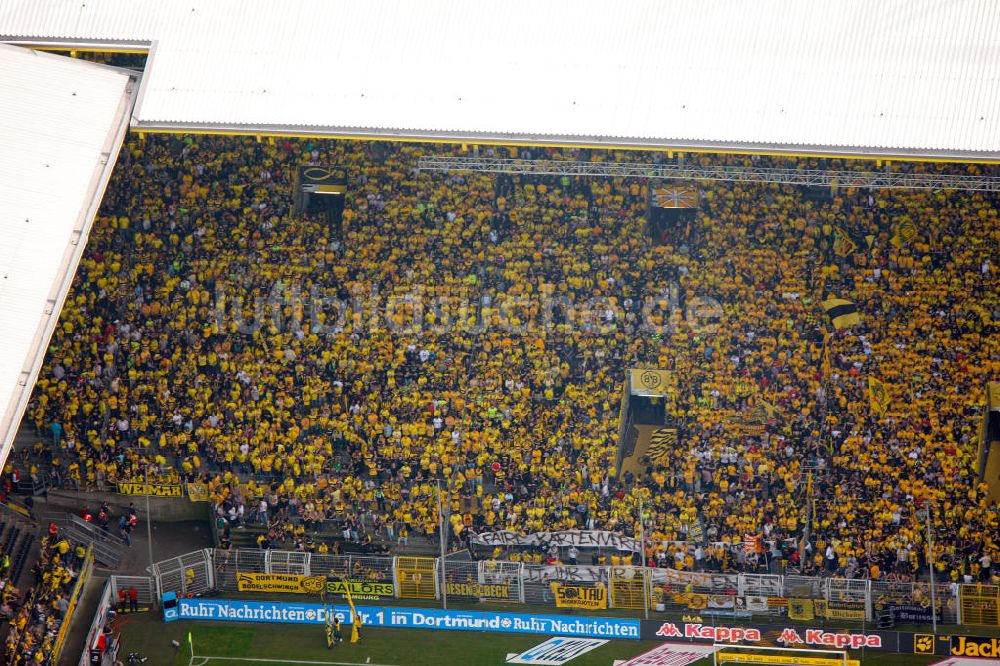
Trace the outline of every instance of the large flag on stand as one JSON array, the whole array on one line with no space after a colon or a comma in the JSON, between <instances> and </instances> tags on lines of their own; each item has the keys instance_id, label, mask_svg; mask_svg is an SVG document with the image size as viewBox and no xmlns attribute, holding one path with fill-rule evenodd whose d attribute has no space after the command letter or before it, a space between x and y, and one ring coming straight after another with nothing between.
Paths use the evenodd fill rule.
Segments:
<instances>
[{"instance_id":1,"label":"large flag on stand","mask_svg":"<svg viewBox=\"0 0 1000 666\"><path fill-rule=\"evenodd\" d=\"M840 257L845 257L854 253L857 249L857 245L843 229L838 226L834 226L833 231L834 235L833 248L835 254Z\"/></svg>"},{"instance_id":2,"label":"large flag on stand","mask_svg":"<svg viewBox=\"0 0 1000 666\"><path fill-rule=\"evenodd\" d=\"M873 377L868 377L868 383L869 399L871 411L879 416L883 416L889 407L890 401L889 393L885 384L879 380Z\"/></svg>"},{"instance_id":3,"label":"large flag on stand","mask_svg":"<svg viewBox=\"0 0 1000 666\"><path fill-rule=\"evenodd\" d=\"M349 605L351 613L351 634L350 643L357 643L360 639L360 629L362 622L361 616L357 611L351 594L350 585L346 585L345 588L345 595Z\"/></svg>"},{"instance_id":4,"label":"large flag on stand","mask_svg":"<svg viewBox=\"0 0 1000 666\"><path fill-rule=\"evenodd\" d=\"M652 202L654 206L662 208L696 208L698 201L698 195L696 191L688 188L672 187L654 189L652 195Z\"/></svg>"},{"instance_id":5,"label":"large flag on stand","mask_svg":"<svg viewBox=\"0 0 1000 666\"><path fill-rule=\"evenodd\" d=\"M916 224L907 217L894 226L894 232L890 242L894 247L901 247L914 241L918 235L918 230Z\"/></svg>"},{"instance_id":6,"label":"large flag on stand","mask_svg":"<svg viewBox=\"0 0 1000 666\"><path fill-rule=\"evenodd\" d=\"M821 306L829 317L834 327L838 330L840 330L860 323L860 317L855 303L845 299L832 297L827 300L822 302Z\"/></svg>"}]
</instances>

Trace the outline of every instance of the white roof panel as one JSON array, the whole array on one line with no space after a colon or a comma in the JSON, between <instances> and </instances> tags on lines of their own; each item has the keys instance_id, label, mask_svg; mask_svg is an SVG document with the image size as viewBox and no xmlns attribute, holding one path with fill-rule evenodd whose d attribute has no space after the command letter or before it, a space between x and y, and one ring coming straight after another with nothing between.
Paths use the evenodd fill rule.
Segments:
<instances>
[{"instance_id":1,"label":"white roof panel","mask_svg":"<svg viewBox=\"0 0 1000 666\"><path fill-rule=\"evenodd\" d=\"M1000 159L1000 4L992 0L629 0L507 0L501 4L458 0L97 0L0 0L0 39L51 42L156 43L134 120L138 127L305 133L371 136L676 147L737 148Z\"/></svg>"},{"instance_id":2,"label":"white roof panel","mask_svg":"<svg viewBox=\"0 0 1000 666\"><path fill-rule=\"evenodd\" d=\"M0 44L0 169L0 317L3 347L0 356L0 467L5 460L31 392L52 333L88 237L89 231L128 125L134 79L121 71L68 58Z\"/></svg>"}]
</instances>

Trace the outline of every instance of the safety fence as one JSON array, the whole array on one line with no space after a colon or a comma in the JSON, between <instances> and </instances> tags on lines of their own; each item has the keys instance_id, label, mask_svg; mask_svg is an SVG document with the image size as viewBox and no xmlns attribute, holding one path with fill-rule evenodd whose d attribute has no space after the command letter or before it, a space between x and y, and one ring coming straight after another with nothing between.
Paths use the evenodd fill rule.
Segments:
<instances>
[{"instance_id":1,"label":"safety fence","mask_svg":"<svg viewBox=\"0 0 1000 666\"><path fill-rule=\"evenodd\" d=\"M93 571L94 561L94 550L92 544L87 550L79 574L68 601L68 606L54 643L50 659L51 663L59 663L59 658L81 594L87 583Z\"/></svg>"},{"instance_id":2,"label":"safety fence","mask_svg":"<svg viewBox=\"0 0 1000 666\"><path fill-rule=\"evenodd\" d=\"M119 644L119 634L117 628L119 618L133 611L130 591L136 590L136 612L151 612L157 607L156 579L150 577L134 576L111 576L105 583L85 639L78 666L97 665L112 666L116 663ZM124 604L119 601L119 593L125 591L127 600Z\"/></svg>"},{"instance_id":3,"label":"safety fence","mask_svg":"<svg viewBox=\"0 0 1000 666\"><path fill-rule=\"evenodd\" d=\"M975 584L960 585L959 597L960 601L960 609L966 623L975 626L1000 626L1000 587L996 586Z\"/></svg>"},{"instance_id":4,"label":"safety fence","mask_svg":"<svg viewBox=\"0 0 1000 666\"><path fill-rule=\"evenodd\" d=\"M294 551L242 549L206 549L154 564L153 571L157 598L164 592L174 592L185 598L213 592L316 593L344 594L347 587L358 599L455 599L470 602L526 604L590 610L612 608L660 612L669 611L745 619L755 616L786 616L792 619L870 622L886 628L897 622L910 624L961 623L964 616L983 627L997 622L997 588L938 583L932 595L929 583L882 580L819 578L787 575L698 572L627 566L537 565L506 561L316 554Z\"/></svg>"}]
</instances>

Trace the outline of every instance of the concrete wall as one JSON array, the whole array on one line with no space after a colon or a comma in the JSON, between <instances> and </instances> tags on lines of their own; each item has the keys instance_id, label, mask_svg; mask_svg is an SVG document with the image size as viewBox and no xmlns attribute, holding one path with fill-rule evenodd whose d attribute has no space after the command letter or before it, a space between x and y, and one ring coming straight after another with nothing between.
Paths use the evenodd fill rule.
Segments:
<instances>
[{"instance_id":1,"label":"concrete wall","mask_svg":"<svg viewBox=\"0 0 1000 666\"><path fill-rule=\"evenodd\" d=\"M50 490L47 495L34 498L36 512L50 513L63 512L78 513L84 506L89 507L91 511L96 511L104 501L108 502L116 516L121 514L132 502L140 516L145 516L146 499L144 495L132 496L114 493L86 492L63 490ZM209 504L205 502L192 502L185 498L172 498L150 497L149 504L153 522L173 522L199 520L207 520L209 515Z\"/></svg>"}]
</instances>

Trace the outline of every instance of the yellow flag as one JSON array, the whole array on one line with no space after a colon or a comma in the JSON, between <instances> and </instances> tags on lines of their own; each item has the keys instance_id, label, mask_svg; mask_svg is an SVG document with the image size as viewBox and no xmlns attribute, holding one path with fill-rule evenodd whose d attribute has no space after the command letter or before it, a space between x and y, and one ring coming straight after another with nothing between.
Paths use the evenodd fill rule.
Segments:
<instances>
[{"instance_id":1,"label":"yellow flag","mask_svg":"<svg viewBox=\"0 0 1000 666\"><path fill-rule=\"evenodd\" d=\"M814 619L814 609L812 600L804 599L789 599L787 612L790 619L797 620L808 621Z\"/></svg>"},{"instance_id":2,"label":"yellow flag","mask_svg":"<svg viewBox=\"0 0 1000 666\"><path fill-rule=\"evenodd\" d=\"M870 407L873 413L879 416L883 416L887 410L890 402L889 394L886 385L879 380L873 377L869 377L868 382Z\"/></svg>"},{"instance_id":3,"label":"yellow flag","mask_svg":"<svg viewBox=\"0 0 1000 666\"><path fill-rule=\"evenodd\" d=\"M823 371L824 379L829 379L832 374L832 368L830 346L829 344L830 334L824 330L823 362Z\"/></svg>"},{"instance_id":4,"label":"yellow flag","mask_svg":"<svg viewBox=\"0 0 1000 666\"><path fill-rule=\"evenodd\" d=\"M833 226L834 235L833 248L835 254L840 257L844 257L848 256L856 251L857 246L847 233L840 226Z\"/></svg>"},{"instance_id":5,"label":"yellow flag","mask_svg":"<svg viewBox=\"0 0 1000 666\"><path fill-rule=\"evenodd\" d=\"M898 248L913 242L917 237L919 232L916 225L912 220L905 218L893 227L894 232L890 242L893 246Z\"/></svg>"},{"instance_id":6,"label":"yellow flag","mask_svg":"<svg viewBox=\"0 0 1000 666\"><path fill-rule=\"evenodd\" d=\"M859 324L861 320L855 303L845 299L832 297L827 300L822 302L821 306L830 318L831 322L836 329L841 330Z\"/></svg>"},{"instance_id":7,"label":"yellow flag","mask_svg":"<svg viewBox=\"0 0 1000 666\"><path fill-rule=\"evenodd\" d=\"M361 618L355 607L349 585L344 587L346 596L351 612L351 643L357 643L360 639L360 632Z\"/></svg>"}]
</instances>

